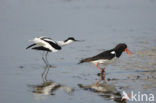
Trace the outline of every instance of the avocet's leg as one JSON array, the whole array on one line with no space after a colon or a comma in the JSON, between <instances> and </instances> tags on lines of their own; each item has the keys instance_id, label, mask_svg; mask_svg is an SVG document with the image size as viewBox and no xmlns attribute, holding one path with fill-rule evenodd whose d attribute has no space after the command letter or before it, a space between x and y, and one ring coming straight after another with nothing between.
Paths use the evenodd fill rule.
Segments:
<instances>
[{"instance_id":1,"label":"avocet's leg","mask_svg":"<svg viewBox=\"0 0 156 103\"><path fill-rule=\"evenodd\" d=\"M45 55L45 58L46 62L50 69L51 68L56 68L56 66L54 66L50 64L49 65L48 58L47 60L48 54L50 52L47 51Z\"/></svg>"},{"instance_id":2,"label":"avocet's leg","mask_svg":"<svg viewBox=\"0 0 156 103\"><path fill-rule=\"evenodd\" d=\"M50 65L47 58L48 54L48 50L45 55L45 59L47 64L48 64L49 67Z\"/></svg>"},{"instance_id":3,"label":"avocet's leg","mask_svg":"<svg viewBox=\"0 0 156 103\"><path fill-rule=\"evenodd\" d=\"M48 65L45 59L45 55L43 51L42 58L42 59L46 65L47 66Z\"/></svg>"}]
</instances>

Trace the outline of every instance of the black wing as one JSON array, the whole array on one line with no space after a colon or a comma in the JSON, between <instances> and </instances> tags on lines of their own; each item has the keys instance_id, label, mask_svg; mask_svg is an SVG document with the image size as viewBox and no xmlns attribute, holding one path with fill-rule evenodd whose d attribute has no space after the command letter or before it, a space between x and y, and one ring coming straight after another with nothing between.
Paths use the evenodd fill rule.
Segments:
<instances>
[{"instance_id":1,"label":"black wing","mask_svg":"<svg viewBox=\"0 0 156 103\"><path fill-rule=\"evenodd\" d=\"M107 50L109 51L105 51L95 56L84 59L80 61L80 63L94 61L100 59L106 59L110 60L115 57L115 54L110 53L114 50Z\"/></svg>"},{"instance_id":2,"label":"black wing","mask_svg":"<svg viewBox=\"0 0 156 103\"><path fill-rule=\"evenodd\" d=\"M43 40L49 43L52 47L58 50L61 50L61 46L60 46L55 42L54 42L47 40Z\"/></svg>"},{"instance_id":3,"label":"black wing","mask_svg":"<svg viewBox=\"0 0 156 103\"><path fill-rule=\"evenodd\" d=\"M94 60L102 59L106 59L110 60L115 57L115 54L110 53L114 50L107 50L109 51L105 51L93 57Z\"/></svg>"},{"instance_id":4,"label":"black wing","mask_svg":"<svg viewBox=\"0 0 156 103\"><path fill-rule=\"evenodd\" d=\"M49 49L42 46L38 46L40 47L35 47L31 49L40 50L47 51L51 52L51 50L49 50Z\"/></svg>"},{"instance_id":5,"label":"black wing","mask_svg":"<svg viewBox=\"0 0 156 103\"><path fill-rule=\"evenodd\" d=\"M31 47L36 45L37 44L32 44L30 45L25 49L27 49Z\"/></svg>"}]
</instances>

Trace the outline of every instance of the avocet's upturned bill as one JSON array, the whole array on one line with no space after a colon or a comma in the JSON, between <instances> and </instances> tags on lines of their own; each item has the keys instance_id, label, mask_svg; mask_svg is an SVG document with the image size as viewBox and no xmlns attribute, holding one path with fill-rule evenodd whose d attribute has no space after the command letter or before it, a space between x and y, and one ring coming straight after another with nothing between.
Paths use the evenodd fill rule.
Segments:
<instances>
[{"instance_id":1,"label":"avocet's upturned bill","mask_svg":"<svg viewBox=\"0 0 156 103\"><path fill-rule=\"evenodd\" d=\"M122 43L119 44L114 48L103 52L95 56L84 59L79 62L80 63L88 62L91 63L95 64L97 68L101 70L102 73L103 71L104 78L105 80L105 66L114 62L115 62L115 60L121 56L122 52L124 52L124 51L131 56L132 54L128 49L126 44ZM103 64L104 66L104 68L101 68L100 69L99 64Z\"/></svg>"},{"instance_id":2,"label":"avocet's upturned bill","mask_svg":"<svg viewBox=\"0 0 156 103\"><path fill-rule=\"evenodd\" d=\"M47 58L48 52L56 52L62 49L62 46L64 46L76 41L81 41L79 40L74 39L76 38L70 37L63 41L55 41L48 37L43 36L41 37L37 37L32 40L33 44L29 45L26 49L30 49L29 48L36 50L46 51L46 52L43 56L42 54L42 58L46 65L49 65Z\"/></svg>"}]
</instances>

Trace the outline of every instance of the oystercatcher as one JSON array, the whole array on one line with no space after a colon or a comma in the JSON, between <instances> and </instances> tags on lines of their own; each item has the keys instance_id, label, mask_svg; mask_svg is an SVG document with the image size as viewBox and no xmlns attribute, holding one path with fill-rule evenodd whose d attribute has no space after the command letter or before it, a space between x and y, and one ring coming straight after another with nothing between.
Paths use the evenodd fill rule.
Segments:
<instances>
[{"instance_id":1,"label":"oystercatcher","mask_svg":"<svg viewBox=\"0 0 156 103\"><path fill-rule=\"evenodd\" d=\"M62 46L64 46L76 41L80 41L81 40L77 40L73 37L70 37L63 41L55 41L48 37L43 36L41 37L37 37L32 40L34 43L28 46L26 49L31 48L37 50L39 50L46 51L45 55L43 52L42 58L44 62L46 65L46 66L49 65L47 58L48 52L56 52L62 49Z\"/></svg>"},{"instance_id":2,"label":"oystercatcher","mask_svg":"<svg viewBox=\"0 0 156 103\"><path fill-rule=\"evenodd\" d=\"M84 59L79 62L79 64L82 63L87 62L95 64L98 69L100 70L103 75L104 78L103 78L105 81L105 69L106 65L110 64L114 62L115 62L115 60L121 56L122 52L124 52L124 51L131 56L132 54L127 47L127 45L123 43L118 44L115 48L114 48L103 52L95 56ZM104 66L104 68L102 68L98 65L100 64L103 64Z\"/></svg>"}]
</instances>

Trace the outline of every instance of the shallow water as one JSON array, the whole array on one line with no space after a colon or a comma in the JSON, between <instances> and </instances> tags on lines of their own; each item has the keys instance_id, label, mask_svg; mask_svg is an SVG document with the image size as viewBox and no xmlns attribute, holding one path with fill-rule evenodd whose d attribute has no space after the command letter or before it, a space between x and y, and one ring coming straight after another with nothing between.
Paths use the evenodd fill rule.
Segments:
<instances>
[{"instance_id":1,"label":"shallow water","mask_svg":"<svg viewBox=\"0 0 156 103\"><path fill-rule=\"evenodd\" d=\"M98 94L83 90L76 85L80 83L86 85L94 84L100 78L95 75L99 72L97 68L90 64L84 64L78 65L79 60L86 57L94 55L106 49L112 48L117 44L121 42L125 42L134 54L134 56L130 57L124 53L118 62L106 68L106 78L110 78L109 83L114 83L117 90L121 92L124 90L128 92L133 91L140 91L144 93L151 93L156 95L155 87L155 72L156 66L155 61L156 57L155 53L156 41L156 20L155 22L156 14L155 12L156 8L156 2L152 0L111 0L41 0L0 0L0 52L0 99L2 103L15 103L19 102L26 103L41 103L49 103L53 102L62 103L66 102L71 103L80 103L85 102L89 103L100 102L114 103L116 101L99 96ZM33 89L29 85L38 85L43 83L41 75L44 70L44 65L41 59L41 54L42 53L30 50L25 50L25 47L30 44L29 40L35 37L42 36L42 35L51 37L55 40L63 40L70 36L77 38L75 39L85 40L85 42L75 43L65 47L60 51L56 53L50 53L48 58L50 63L56 66L56 68L50 68L47 78L48 79L75 89L73 93L69 94L60 89L55 91L55 95L44 95L33 93Z\"/></svg>"}]
</instances>

